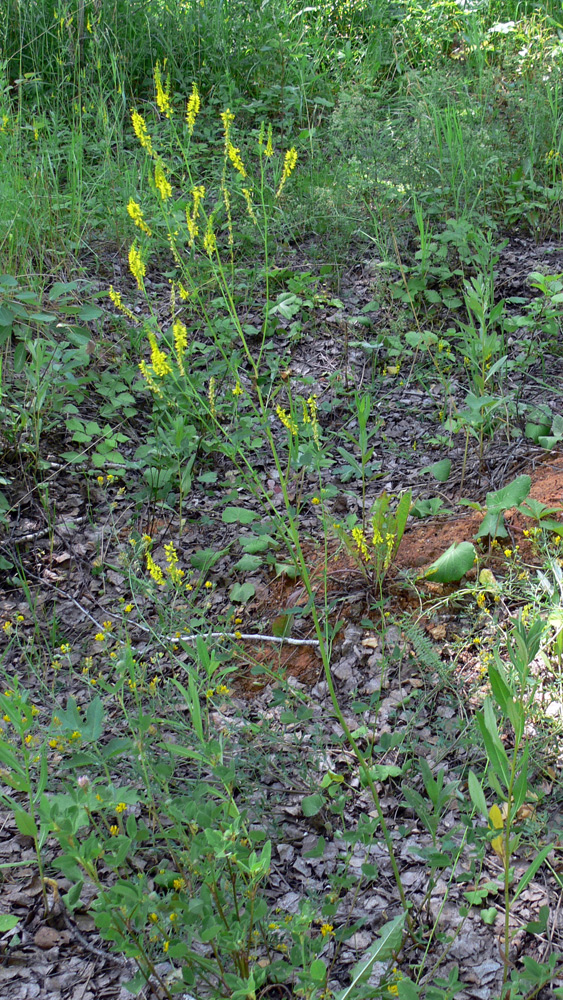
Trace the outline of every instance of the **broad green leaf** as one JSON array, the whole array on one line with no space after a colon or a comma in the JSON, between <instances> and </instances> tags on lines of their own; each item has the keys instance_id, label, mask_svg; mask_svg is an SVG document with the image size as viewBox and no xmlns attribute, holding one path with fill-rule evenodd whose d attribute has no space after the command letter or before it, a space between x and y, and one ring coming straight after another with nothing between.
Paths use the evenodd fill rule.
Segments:
<instances>
[{"instance_id":1,"label":"broad green leaf","mask_svg":"<svg viewBox=\"0 0 563 1000\"><path fill-rule=\"evenodd\" d=\"M486 506L489 513L500 513L517 506L526 498L530 491L531 487L531 477L528 475L521 475L502 489L494 492L487 493L486 498Z\"/></svg>"},{"instance_id":2,"label":"broad green leaf","mask_svg":"<svg viewBox=\"0 0 563 1000\"><path fill-rule=\"evenodd\" d=\"M319 813L325 804L325 797L319 793L316 793L312 795L304 797L301 802L301 806L304 817L311 817Z\"/></svg>"},{"instance_id":3,"label":"broad green leaf","mask_svg":"<svg viewBox=\"0 0 563 1000\"><path fill-rule=\"evenodd\" d=\"M16 927L19 922L19 918L17 916L10 914L4 913L0 915L0 933L4 933L9 931Z\"/></svg>"},{"instance_id":4,"label":"broad green leaf","mask_svg":"<svg viewBox=\"0 0 563 1000\"><path fill-rule=\"evenodd\" d=\"M325 963L320 959L313 960L309 969L309 973L313 981L320 984L324 983L327 973L327 969Z\"/></svg>"},{"instance_id":5,"label":"broad green leaf","mask_svg":"<svg viewBox=\"0 0 563 1000\"><path fill-rule=\"evenodd\" d=\"M437 481L444 482L449 478L452 463L450 459L443 459L420 470L420 474L430 473Z\"/></svg>"},{"instance_id":6,"label":"broad green leaf","mask_svg":"<svg viewBox=\"0 0 563 1000\"><path fill-rule=\"evenodd\" d=\"M424 575L427 579L442 583L457 582L473 565L476 555L474 546L469 541L458 543L454 542L426 571Z\"/></svg>"},{"instance_id":7,"label":"broad green leaf","mask_svg":"<svg viewBox=\"0 0 563 1000\"><path fill-rule=\"evenodd\" d=\"M262 564L262 559L258 555L244 554L234 565L234 569L235 569L241 572L252 572L259 568Z\"/></svg>"},{"instance_id":8,"label":"broad green leaf","mask_svg":"<svg viewBox=\"0 0 563 1000\"><path fill-rule=\"evenodd\" d=\"M228 524L233 523L249 524L257 518L257 514L256 513L245 508L232 506L234 507L226 507L223 512L222 517L223 522Z\"/></svg>"},{"instance_id":9,"label":"broad green leaf","mask_svg":"<svg viewBox=\"0 0 563 1000\"><path fill-rule=\"evenodd\" d=\"M234 604L244 604L255 595L255 586L249 582L246 582L242 584L236 584L230 589L229 598Z\"/></svg>"}]
</instances>

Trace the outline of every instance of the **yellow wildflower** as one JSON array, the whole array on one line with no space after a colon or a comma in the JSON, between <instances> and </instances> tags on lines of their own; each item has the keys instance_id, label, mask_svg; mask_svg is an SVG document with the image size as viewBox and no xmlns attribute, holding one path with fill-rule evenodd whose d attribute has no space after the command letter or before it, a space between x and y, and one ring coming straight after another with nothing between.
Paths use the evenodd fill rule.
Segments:
<instances>
[{"instance_id":1,"label":"yellow wildflower","mask_svg":"<svg viewBox=\"0 0 563 1000\"><path fill-rule=\"evenodd\" d=\"M285 153L284 163L281 180L276 193L276 198L279 197L288 178L289 178L295 167L297 162L297 150L293 147Z\"/></svg>"},{"instance_id":2,"label":"yellow wildflower","mask_svg":"<svg viewBox=\"0 0 563 1000\"><path fill-rule=\"evenodd\" d=\"M212 376L209 382L208 393L208 397L211 415L216 420L216 406L215 402L216 392L216 381L214 376Z\"/></svg>"},{"instance_id":3,"label":"yellow wildflower","mask_svg":"<svg viewBox=\"0 0 563 1000\"><path fill-rule=\"evenodd\" d=\"M199 228L197 224L197 220L199 215L199 206L205 195L205 188L202 184L192 188L193 205L190 212L186 207L186 220L189 234L189 238L188 242L189 246L193 246L195 238L199 233Z\"/></svg>"},{"instance_id":4,"label":"yellow wildflower","mask_svg":"<svg viewBox=\"0 0 563 1000\"><path fill-rule=\"evenodd\" d=\"M188 100L187 104L186 121L188 125L188 131L190 136L192 135L197 115L199 113L201 101L195 81L192 86L192 92Z\"/></svg>"},{"instance_id":5,"label":"yellow wildflower","mask_svg":"<svg viewBox=\"0 0 563 1000\"><path fill-rule=\"evenodd\" d=\"M133 243L129 252L129 268L134 278L136 279L138 288L143 291L144 286L144 282L143 280L146 273L146 266L143 261L140 253L135 242Z\"/></svg>"},{"instance_id":6,"label":"yellow wildflower","mask_svg":"<svg viewBox=\"0 0 563 1000\"><path fill-rule=\"evenodd\" d=\"M272 140L272 127L271 122L268 126L267 137L267 142L266 147L263 154L267 157L272 157L274 152Z\"/></svg>"},{"instance_id":7,"label":"yellow wildflower","mask_svg":"<svg viewBox=\"0 0 563 1000\"><path fill-rule=\"evenodd\" d=\"M229 141L227 148L227 154L235 170L240 174L243 179L247 176L240 153L240 149L236 147Z\"/></svg>"},{"instance_id":8,"label":"yellow wildflower","mask_svg":"<svg viewBox=\"0 0 563 1000\"><path fill-rule=\"evenodd\" d=\"M113 836L117 836L119 832L119 828L117 824L112 824L109 829L110 835Z\"/></svg>"},{"instance_id":9,"label":"yellow wildflower","mask_svg":"<svg viewBox=\"0 0 563 1000\"><path fill-rule=\"evenodd\" d=\"M175 350L179 371L183 376L185 373L183 361L183 355L187 346L187 328L180 320L176 320L173 325L173 333Z\"/></svg>"},{"instance_id":10,"label":"yellow wildflower","mask_svg":"<svg viewBox=\"0 0 563 1000\"><path fill-rule=\"evenodd\" d=\"M281 422L292 435L297 435L298 431L297 425L293 417L289 414L280 406L276 406L276 413Z\"/></svg>"},{"instance_id":11,"label":"yellow wildflower","mask_svg":"<svg viewBox=\"0 0 563 1000\"><path fill-rule=\"evenodd\" d=\"M333 936L334 932L333 924L327 923L323 923L320 929L323 937L329 936Z\"/></svg>"},{"instance_id":12,"label":"yellow wildflower","mask_svg":"<svg viewBox=\"0 0 563 1000\"><path fill-rule=\"evenodd\" d=\"M161 351L157 344L155 336L151 331L148 335L149 342L151 347L151 365L156 375L162 378L171 373L172 369L171 365L169 364L168 357L165 352Z\"/></svg>"},{"instance_id":13,"label":"yellow wildflower","mask_svg":"<svg viewBox=\"0 0 563 1000\"><path fill-rule=\"evenodd\" d=\"M139 363L139 369L149 388L154 394L160 397L163 395L161 389L155 381L145 361L144 360Z\"/></svg>"},{"instance_id":14,"label":"yellow wildflower","mask_svg":"<svg viewBox=\"0 0 563 1000\"><path fill-rule=\"evenodd\" d=\"M183 284L179 282L178 285L178 291L182 300L185 301L190 297L190 293L188 289L185 288Z\"/></svg>"},{"instance_id":15,"label":"yellow wildflower","mask_svg":"<svg viewBox=\"0 0 563 1000\"><path fill-rule=\"evenodd\" d=\"M121 802L120 802L116 805L115 810L115 812L119 814L119 813L123 813L126 809L127 807L125 803Z\"/></svg>"},{"instance_id":16,"label":"yellow wildflower","mask_svg":"<svg viewBox=\"0 0 563 1000\"><path fill-rule=\"evenodd\" d=\"M122 299L120 293L115 291L112 285L110 285L108 294L110 299L115 306L131 320L135 320L133 313L123 304Z\"/></svg>"},{"instance_id":17,"label":"yellow wildflower","mask_svg":"<svg viewBox=\"0 0 563 1000\"><path fill-rule=\"evenodd\" d=\"M357 547L358 553L365 561L369 561L369 552L363 530L359 527L352 528L352 537Z\"/></svg>"},{"instance_id":18,"label":"yellow wildflower","mask_svg":"<svg viewBox=\"0 0 563 1000\"><path fill-rule=\"evenodd\" d=\"M135 109L131 112L133 128L138 140L140 144L146 151L149 156L154 156L154 151L151 138L147 130L144 118Z\"/></svg>"},{"instance_id":19,"label":"yellow wildflower","mask_svg":"<svg viewBox=\"0 0 563 1000\"><path fill-rule=\"evenodd\" d=\"M231 391L234 396L237 397L244 394L244 391L239 381L238 378L235 386Z\"/></svg>"},{"instance_id":20,"label":"yellow wildflower","mask_svg":"<svg viewBox=\"0 0 563 1000\"><path fill-rule=\"evenodd\" d=\"M216 239L213 229L213 215L211 214L208 219L206 233L203 242L204 249L210 258L215 253L217 248Z\"/></svg>"},{"instance_id":21,"label":"yellow wildflower","mask_svg":"<svg viewBox=\"0 0 563 1000\"><path fill-rule=\"evenodd\" d=\"M165 86L163 85L161 73L160 62L157 61L154 71L154 78L157 104L161 113L170 118L173 110L170 98L170 75L167 74Z\"/></svg>"},{"instance_id":22,"label":"yellow wildflower","mask_svg":"<svg viewBox=\"0 0 563 1000\"><path fill-rule=\"evenodd\" d=\"M165 201L172 196L172 188L166 177L162 161L158 160L155 166L155 176L154 174L155 185L161 196L162 201Z\"/></svg>"},{"instance_id":23,"label":"yellow wildflower","mask_svg":"<svg viewBox=\"0 0 563 1000\"><path fill-rule=\"evenodd\" d=\"M152 235L151 230L144 220L142 211L138 203L137 204L132 197L129 200L127 207L127 211L136 226L149 236Z\"/></svg>"},{"instance_id":24,"label":"yellow wildflower","mask_svg":"<svg viewBox=\"0 0 563 1000\"><path fill-rule=\"evenodd\" d=\"M164 548L167 565L167 571L175 584L180 584L185 573L177 566L178 561L178 557L173 543L172 542L165 545Z\"/></svg>"},{"instance_id":25,"label":"yellow wildflower","mask_svg":"<svg viewBox=\"0 0 563 1000\"><path fill-rule=\"evenodd\" d=\"M164 576L162 570L154 561L150 553L146 553L147 570L154 581L159 585L164 585Z\"/></svg>"},{"instance_id":26,"label":"yellow wildflower","mask_svg":"<svg viewBox=\"0 0 563 1000\"><path fill-rule=\"evenodd\" d=\"M225 111L220 114L221 119L223 123L224 130L225 146L225 153L228 154L228 147L230 140L230 135L231 125L235 117L228 107Z\"/></svg>"},{"instance_id":27,"label":"yellow wildflower","mask_svg":"<svg viewBox=\"0 0 563 1000\"><path fill-rule=\"evenodd\" d=\"M257 224L257 220L252 203L251 193L248 188L243 187L242 192L246 203L247 211L252 220L255 225Z\"/></svg>"}]
</instances>

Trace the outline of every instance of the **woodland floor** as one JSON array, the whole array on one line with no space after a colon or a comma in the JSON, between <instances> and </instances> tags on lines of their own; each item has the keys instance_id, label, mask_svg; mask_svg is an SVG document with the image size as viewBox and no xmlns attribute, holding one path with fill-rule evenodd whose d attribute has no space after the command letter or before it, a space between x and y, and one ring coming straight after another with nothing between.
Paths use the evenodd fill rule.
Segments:
<instances>
[{"instance_id":1,"label":"woodland floor","mask_svg":"<svg viewBox=\"0 0 563 1000\"><path fill-rule=\"evenodd\" d=\"M424 755L432 767L444 767L446 782L471 762L471 750L463 739L469 717L482 702L484 681L478 642L519 609L503 597L488 614L477 617L474 600L455 596L455 589L412 580L454 541L472 540L482 516L477 512L458 514L409 522L387 589L392 621L418 623L414 634L400 624L390 625L382 641L371 596L353 562L334 547L329 558L329 591L343 623L334 646L332 671L345 715L358 725L351 706L381 689L376 734L408 724L411 728L410 753ZM47 682L56 701L86 703L91 692L80 671L84 656L93 656L93 671L106 669L93 637L103 620L114 619L127 582L119 569L119 552L126 547L133 511L127 496L91 485L57 459L56 442L45 442L45 457L52 462L49 484L51 526L26 471L10 465L16 458L4 454L3 464L16 483L1 546L6 555L20 559L33 595L33 613L23 591L7 572L0 596L0 618L24 617L21 636L28 634L30 657L11 647L3 657L5 677L16 675L38 701ZM301 897L321 892L348 848L323 812L307 820L299 806L308 791L308 766L347 774L358 795L346 818L351 828L369 807L367 791L361 789L350 752L343 750L315 647L250 643L238 645L233 699L217 715L217 724L231 729L253 777L255 807L271 826L275 846L268 894L282 910L296 913ZM479 456L478 442L470 439L463 482L465 435L458 435L448 453L453 471L447 483L431 484L419 471L444 456L444 445L433 444L440 387L404 372L382 378L383 394L372 403L385 435L373 438L380 471L370 484L368 502L382 493L412 489L415 499L439 494L449 509L462 496L478 501L524 472L532 475L532 496L550 505L563 504L563 456L539 448L523 436L496 432ZM0 816L1 910L21 916L19 926L0 940L0 995L6 1000L126 1000L122 983L135 972L99 939L86 905L70 918L54 894L50 918L45 920L32 842L17 832L11 813ZM350 344L358 336L355 322L378 280L373 260L364 259L342 276L338 294L344 308L327 307L293 345L281 342L295 379L312 376L311 388L325 404L331 427L349 419L349 412L328 405L336 382L359 390L371 384L370 368L381 360ZM500 996L502 969L499 939L501 904L495 926L485 925L476 909L460 917L464 884L445 884L439 875L428 902L429 928L439 916L440 932L454 938L445 950L438 939L428 941L427 970L440 966L443 977L458 964L462 1000ZM335 990L375 938L379 926L398 911L398 899L385 849L376 845L369 859L379 867L380 879L359 894L349 889L339 917L360 926L339 950L328 940L324 959L334 959L330 979ZM147 507L134 527L153 536L156 561L172 539L183 565L201 548L226 549L235 528L220 519L224 500L196 482L189 498L185 529ZM563 953L562 892L552 877L539 873L520 897L513 920L520 925L513 960L523 952L541 961L551 948ZM416 853L430 844L429 834L405 810L400 788L391 780L382 787L382 804L392 831L407 822L409 836L394 835L404 886L414 902L420 904L427 890L428 866ZM501 297L530 295L525 279L532 270L563 272L563 245L540 245L514 234L501 255L495 287ZM241 632L271 634L273 620L286 608L306 603L301 583L258 571L252 578L256 595L244 608ZM551 395L545 384L563 387L563 353L536 365L520 377L508 376L506 389L519 398L560 409L560 392ZM548 820L541 841L562 844L561 738L554 736L546 771L540 778ZM313 718L305 723L284 724L272 700L275 684L255 667L292 676L292 689L312 697ZM227 593L240 549L235 543L212 567L209 621L218 620L229 603ZM56 610L63 641L70 643L72 671L54 676L50 666L49 631ZM508 517L511 544L531 569L539 563L520 517ZM300 520L312 561L323 562L318 516L310 507ZM360 484L351 480L331 503L336 516L361 506ZM555 917L547 932L532 937L524 928L546 902ZM152 637L132 617L128 631L140 654L151 649ZM481 874L482 883L500 877L499 859L490 851ZM147 598L142 617L159 634L167 627ZM280 490L267 455L263 455L261 472L273 496ZM301 247L288 263L293 269L307 268L307 248ZM306 618L296 618L294 638L311 638ZM489 567L501 580L507 559L493 554ZM358 871L366 857L356 844L350 866ZM563 721L563 703L549 705L552 719ZM383 308L372 317L376 330L389 320ZM390 750L380 763L401 763L400 751ZM310 856L321 835L326 841L323 857ZM444 830L457 826L454 807L445 817ZM158 664L163 683L169 669L165 655ZM561 871L563 856L558 845L552 863ZM529 860L523 855L515 860L517 876ZM143 415L131 432L143 439ZM281 988L267 994L270 1000L290 995ZM47 875L53 843L44 848ZM251 740L240 718L253 721ZM240 495L237 502L252 506L252 497ZM162 995L147 986L145 997ZM104 351L112 348L110 329ZM70 886L58 878L58 891ZM370 711L362 719L370 727Z\"/></svg>"}]
</instances>

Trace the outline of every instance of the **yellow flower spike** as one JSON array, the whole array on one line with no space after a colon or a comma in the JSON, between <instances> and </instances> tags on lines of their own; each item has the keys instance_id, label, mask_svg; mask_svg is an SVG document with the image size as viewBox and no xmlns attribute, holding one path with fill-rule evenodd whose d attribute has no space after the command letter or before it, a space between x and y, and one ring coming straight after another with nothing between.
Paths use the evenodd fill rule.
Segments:
<instances>
[{"instance_id":1,"label":"yellow flower spike","mask_svg":"<svg viewBox=\"0 0 563 1000\"><path fill-rule=\"evenodd\" d=\"M279 197L287 180L295 168L297 161L297 150L293 147L287 151L284 158L284 164L280 183L276 193L276 198L280 198Z\"/></svg>"},{"instance_id":2,"label":"yellow flower spike","mask_svg":"<svg viewBox=\"0 0 563 1000\"><path fill-rule=\"evenodd\" d=\"M235 116L228 107L224 112L220 113L221 120L222 120L224 129L225 147L225 152L227 155L230 138L231 125L234 120Z\"/></svg>"},{"instance_id":3,"label":"yellow flower spike","mask_svg":"<svg viewBox=\"0 0 563 1000\"><path fill-rule=\"evenodd\" d=\"M160 64L158 60L154 70L154 78L156 94L156 101L160 112L168 118L172 115L173 109L170 98L170 74L167 73L166 82L163 86Z\"/></svg>"},{"instance_id":4,"label":"yellow flower spike","mask_svg":"<svg viewBox=\"0 0 563 1000\"><path fill-rule=\"evenodd\" d=\"M267 142L266 147L264 151L264 155L269 158L272 157L274 152L272 140L272 127L271 122L268 126L267 137Z\"/></svg>"},{"instance_id":5,"label":"yellow flower spike","mask_svg":"<svg viewBox=\"0 0 563 1000\"><path fill-rule=\"evenodd\" d=\"M117 309L118 309L131 320L136 321L136 319L132 312L123 303L120 293L115 291L112 285L110 285L108 294L110 299Z\"/></svg>"},{"instance_id":6,"label":"yellow flower spike","mask_svg":"<svg viewBox=\"0 0 563 1000\"><path fill-rule=\"evenodd\" d=\"M212 376L209 382L208 393L208 397L211 415L216 420L216 405L215 401L216 391L216 381L214 376Z\"/></svg>"},{"instance_id":7,"label":"yellow flower spike","mask_svg":"<svg viewBox=\"0 0 563 1000\"><path fill-rule=\"evenodd\" d=\"M155 156L151 138L147 130L144 118L136 110L132 110L131 114L132 118L132 123L135 134L142 148L144 148L149 156Z\"/></svg>"},{"instance_id":8,"label":"yellow flower spike","mask_svg":"<svg viewBox=\"0 0 563 1000\"><path fill-rule=\"evenodd\" d=\"M195 239L199 233L199 229L197 222L200 204L205 195L205 188L202 184L192 188L192 193L193 201L191 211L186 207L186 219L189 235L188 245L193 247Z\"/></svg>"},{"instance_id":9,"label":"yellow flower spike","mask_svg":"<svg viewBox=\"0 0 563 1000\"><path fill-rule=\"evenodd\" d=\"M129 251L129 267L133 277L137 280L137 285L140 290L144 290L144 279L146 272L146 266L143 261L140 253L135 242L134 242Z\"/></svg>"},{"instance_id":10,"label":"yellow flower spike","mask_svg":"<svg viewBox=\"0 0 563 1000\"><path fill-rule=\"evenodd\" d=\"M235 170L240 174L243 179L245 179L247 175L246 171L244 167L240 153L240 149L236 147L229 141L227 149L227 154Z\"/></svg>"},{"instance_id":11,"label":"yellow flower spike","mask_svg":"<svg viewBox=\"0 0 563 1000\"><path fill-rule=\"evenodd\" d=\"M192 135L196 118L200 110L201 101L195 81L192 86L192 92L187 103L186 120L188 127L188 131L190 136Z\"/></svg>"},{"instance_id":12,"label":"yellow flower spike","mask_svg":"<svg viewBox=\"0 0 563 1000\"><path fill-rule=\"evenodd\" d=\"M287 411L280 406L276 406L276 413L281 422L292 435L296 436L298 432L298 428L296 423L292 416L286 412Z\"/></svg>"},{"instance_id":13,"label":"yellow flower spike","mask_svg":"<svg viewBox=\"0 0 563 1000\"><path fill-rule=\"evenodd\" d=\"M165 201L172 196L172 187L166 177L162 161L158 160L155 166L155 173L154 175L155 185L160 194L162 201Z\"/></svg>"},{"instance_id":14,"label":"yellow flower spike","mask_svg":"<svg viewBox=\"0 0 563 1000\"><path fill-rule=\"evenodd\" d=\"M211 214L208 219L206 233L204 237L203 244L205 252L207 253L209 257L213 256L217 249L216 239L213 228L213 215Z\"/></svg>"},{"instance_id":15,"label":"yellow flower spike","mask_svg":"<svg viewBox=\"0 0 563 1000\"><path fill-rule=\"evenodd\" d=\"M352 528L352 537L357 547L358 553L366 562L369 561L369 552L365 536L363 530L358 527Z\"/></svg>"},{"instance_id":16,"label":"yellow flower spike","mask_svg":"<svg viewBox=\"0 0 563 1000\"><path fill-rule=\"evenodd\" d=\"M164 577L162 569L154 561L150 553L146 553L146 558L147 570L154 581L160 586L164 585Z\"/></svg>"},{"instance_id":17,"label":"yellow flower spike","mask_svg":"<svg viewBox=\"0 0 563 1000\"><path fill-rule=\"evenodd\" d=\"M142 211L138 203L137 204L132 197L129 200L127 207L127 212L132 219L135 225L149 236L152 235L151 230L144 220Z\"/></svg>"},{"instance_id":18,"label":"yellow flower spike","mask_svg":"<svg viewBox=\"0 0 563 1000\"><path fill-rule=\"evenodd\" d=\"M138 367L150 390L157 396L162 397L163 395L162 391L154 379L145 361L144 360L140 362Z\"/></svg>"},{"instance_id":19,"label":"yellow flower spike","mask_svg":"<svg viewBox=\"0 0 563 1000\"><path fill-rule=\"evenodd\" d=\"M173 333L175 350L179 371L183 376L185 373L183 361L183 356L187 346L187 328L180 320L176 320L173 325Z\"/></svg>"},{"instance_id":20,"label":"yellow flower spike","mask_svg":"<svg viewBox=\"0 0 563 1000\"><path fill-rule=\"evenodd\" d=\"M257 219L253 207L251 193L249 189L243 187L242 192L245 199L248 214L252 220L255 225L257 225Z\"/></svg>"},{"instance_id":21,"label":"yellow flower spike","mask_svg":"<svg viewBox=\"0 0 563 1000\"><path fill-rule=\"evenodd\" d=\"M152 332L148 334L149 341L151 348L151 365L156 375L162 378L171 373L172 372L172 368L168 361L168 357L165 352L161 351L157 344L155 336Z\"/></svg>"}]
</instances>

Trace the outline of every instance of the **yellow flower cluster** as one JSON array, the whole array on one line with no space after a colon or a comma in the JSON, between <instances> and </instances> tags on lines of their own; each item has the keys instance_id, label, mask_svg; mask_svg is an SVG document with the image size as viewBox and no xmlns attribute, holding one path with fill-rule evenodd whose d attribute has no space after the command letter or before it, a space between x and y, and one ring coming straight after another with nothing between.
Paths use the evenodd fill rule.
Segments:
<instances>
[{"instance_id":1,"label":"yellow flower cluster","mask_svg":"<svg viewBox=\"0 0 563 1000\"><path fill-rule=\"evenodd\" d=\"M166 78L166 82L163 86L160 64L158 60L154 70L154 76L157 104L161 113L170 118L172 114L173 110L170 98L170 75L168 74Z\"/></svg>"},{"instance_id":2,"label":"yellow flower cluster","mask_svg":"<svg viewBox=\"0 0 563 1000\"><path fill-rule=\"evenodd\" d=\"M257 219L254 210L252 202L251 193L249 189L243 186L242 191L246 203L247 211L254 224L257 225Z\"/></svg>"},{"instance_id":3,"label":"yellow flower cluster","mask_svg":"<svg viewBox=\"0 0 563 1000\"><path fill-rule=\"evenodd\" d=\"M210 258L216 251L217 247L215 234L213 228L213 215L211 214L208 218L206 231L203 242L204 249Z\"/></svg>"},{"instance_id":4,"label":"yellow flower cluster","mask_svg":"<svg viewBox=\"0 0 563 1000\"><path fill-rule=\"evenodd\" d=\"M214 376L212 376L209 382L208 393L208 397L211 415L216 420L216 381Z\"/></svg>"},{"instance_id":5,"label":"yellow flower cluster","mask_svg":"<svg viewBox=\"0 0 563 1000\"><path fill-rule=\"evenodd\" d=\"M140 144L146 151L149 156L155 156L151 138L148 132L144 118L135 109L131 113L134 132Z\"/></svg>"},{"instance_id":6,"label":"yellow flower cluster","mask_svg":"<svg viewBox=\"0 0 563 1000\"><path fill-rule=\"evenodd\" d=\"M306 402L302 400L303 414L303 420L304 424L310 424L312 429L313 437L318 448L319 446L319 427L317 415L317 399L316 395L311 395Z\"/></svg>"},{"instance_id":7,"label":"yellow flower cluster","mask_svg":"<svg viewBox=\"0 0 563 1000\"><path fill-rule=\"evenodd\" d=\"M167 564L167 571L174 583L180 585L184 576L184 571L178 567L178 556L175 549L174 544L171 542L164 546L165 555Z\"/></svg>"},{"instance_id":8,"label":"yellow flower cluster","mask_svg":"<svg viewBox=\"0 0 563 1000\"><path fill-rule=\"evenodd\" d=\"M296 436L298 432L298 428L296 422L292 416L286 412L287 411L280 406L276 406L276 413L280 421L293 436Z\"/></svg>"},{"instance_id":9,"label":"yellow flower cluster","mask_svg":"<svg viewBox=\"0 0 563 1000\"><path fill-rule=\"evenodd\" d=\"M186 120L188 127L188 131L190 136L192 135L196 118L199 112L201 103L196 83L194 82L192 86L192 92L187 103Z\"/></svg>"},{"instance_id":10,"label":"yellow flower cluster","mask_svg":"<svg viewBox=\"0 0 563 1000\"><path fill-rule=\"evenodd\" d=\"M180 320L176 320L173 325L174 346L179 370L183 376L185 373L183 361L183 356L187 346L187 330L185 326Z\"/></svg>"},{"instance_id":11,"label":"yellow flower cluster","mask_svg":"<svg viewBox=\"0 0 563 1000\"><path fill-rule=\"evenodd\" d=\"M236 147L229 141L227 147L227 154L233 166L241 176L244 179L247 175L246 171L244 167L240 153L240 149Z\"/></svg>"},{"instance_id":12,"label":"yellow flower cluster","mask_svg":"<svg viewBox=\"0 0 563 1000\"><path fill-rule=\"evenodd\" d=\"M139 363L139 369L149 388L154 394L162 398L163 396L162 390L153 377L151 372L146 362L144 360Z\"/></svg>"},{"instance_id":13,"label":"yellow flower cluster","mask_svg":"<svg viewBox=\"0 0 563 1000\"><path fill-rule=\"evenodd\" d=\"M155 185L160 194L162 201L165 201L172 196L172 188L165 174L164 168L161 160L158 160L155 166L155 172L154 177Z\"/></svg>"},{"instance_id":14,"label":"yellow flower cluster","mask_svg":"<svg viewBox=\"0 0 563 1000\"><path fill-rule=\"evenodd\" d=\"M130 271L137 282L137 285L140 290L143 290L144 284L143 280L146 273L146 267L143 261L140 253L135 242L133 243L130 249L128 258Z\"/></svg>"},{"instance_id":15,"label":"yellow flower cluster","mask_svg":"<svg viewBox=\"0 0 563 1000\"><path fill-rule=\"evenodd\" d=\"M154 581L160 586L164 585L164 576L162 570L154 561L150 553L147 551L146 558L147 570Z\"/></svg>"},{"instance_id":16,"label":"yellow flower cluster","mask_svg":"<svg viewBox=\"0 0 563 1000\"><path fill-rule=\"evenodd\" d=\"M200 204L205 195L205 187L202 185L192 187L192 193L193 201L191 212L186 206L186 220L189 234L189 238L188 242L189 246L193 246L196 237L199 233L199 228L197 224L199 213Z\"/></svg>"},{"instance_id":17,"label":"yellow flower cluster","mask_svg":"<svg viewBox=\"0 0 563 1000\"><path fill-rule=\"evenodd\" d=\"M285 153L284 163L281 180L276 193L276 198L280 198L279 197L287 180L295 168L297 161L297 150L293 147Z\"/></svg>"},{"instance_id":18,"label":"yellow flower cluster","mask_svg":"<svg viewBox=\"0 0 563 1000\"><path fill-rule=\"evenodd\" d=\"M132 219L135 225L149 236L152 235L151 230L144 220L142 211L138 203L135 202L133 198L130 198L127 207L127 212Z\"/></svg>"},{"instance_id":19,"label":"yellow flower cluster","mask_svg":"<svg viewBox=\"0 0 563 1000\"><path fill-rule=\"evenodd\" d=\"M369 561L369 552L366 539L362 528L358 527L354 527L352 530L352 537L357 547L358 553L366 562Z\"/></svg>"},{"instance_id":20,"label":"yellow flower cluster","mask_svg":"<svg viewBox=\"0 0 563 1000\"><path fill-rule=\"evenodd\" d=\"M156 341L155 335L151 332L149 332L148 337L151 349L151 365L156 375L162 378L171 373L172 369L165 352L161 351Z\"/></svg>"}]
</instances>

